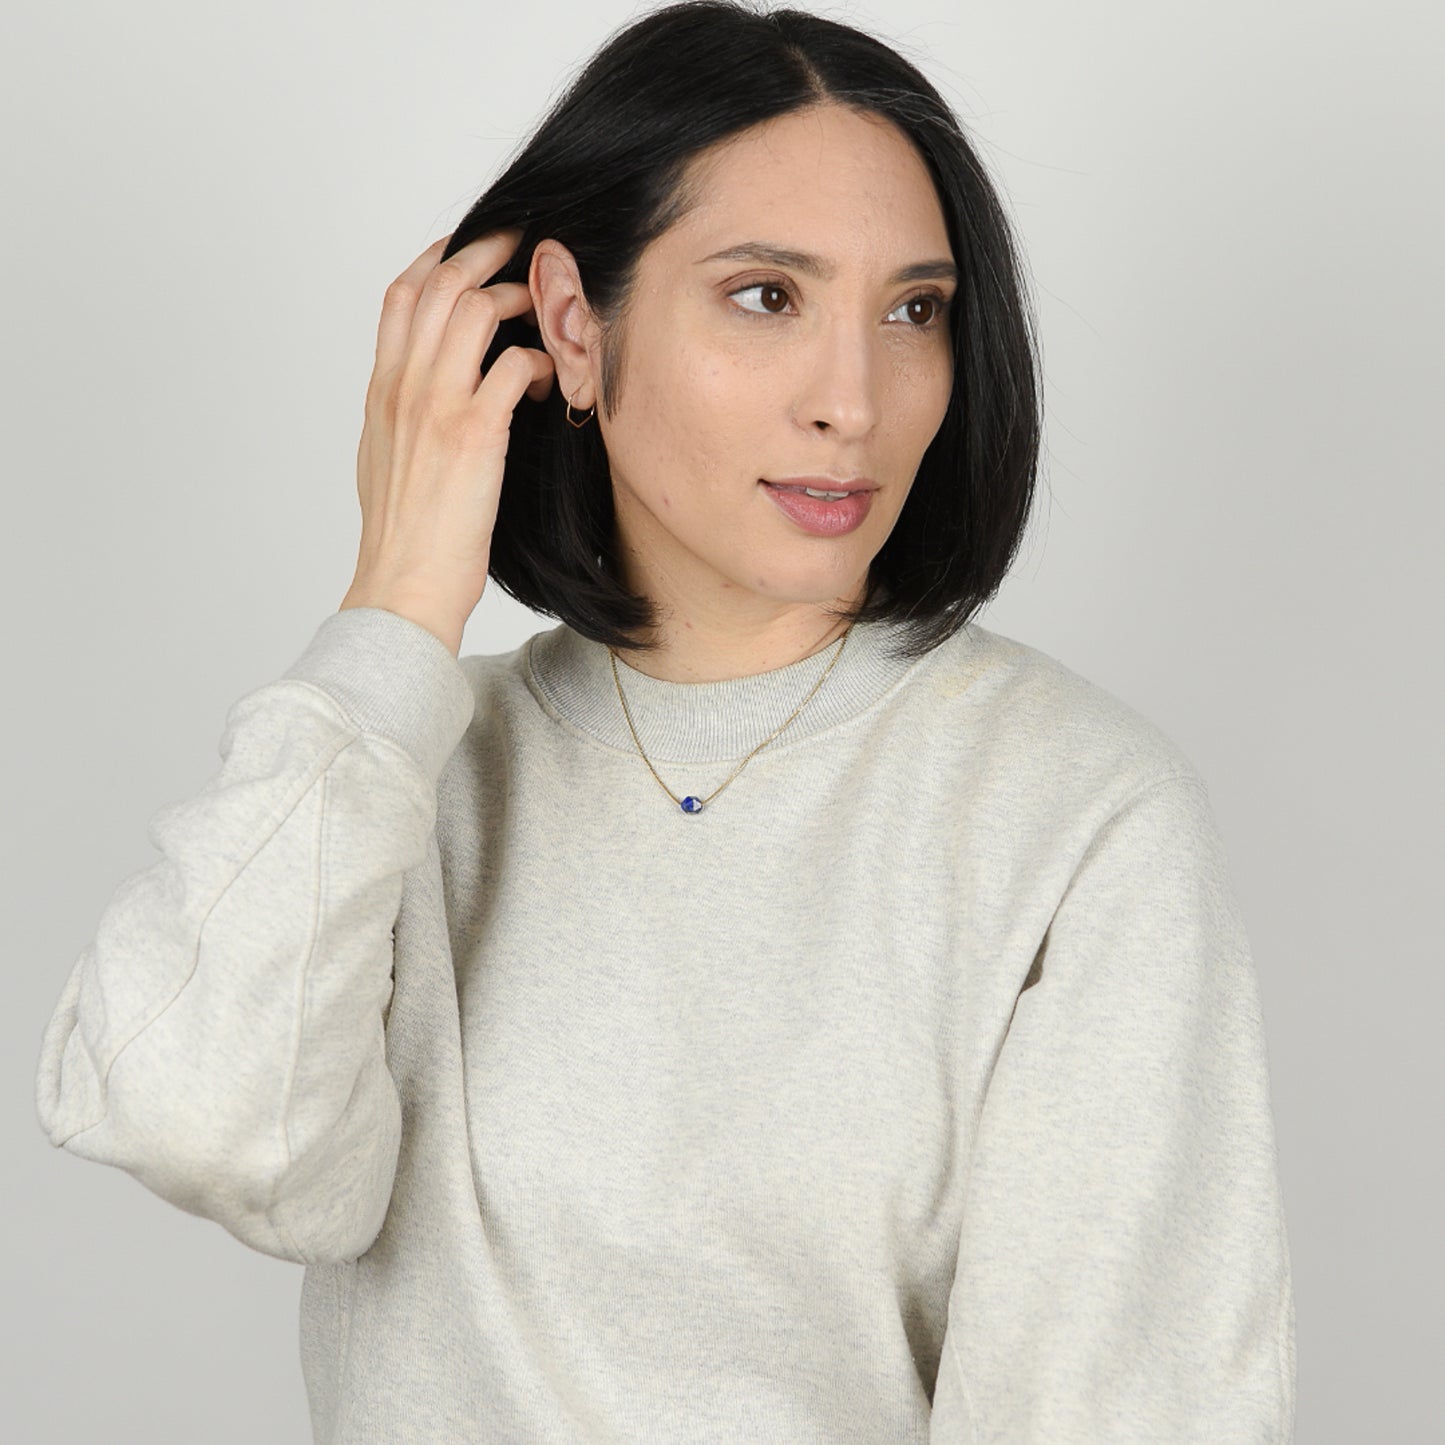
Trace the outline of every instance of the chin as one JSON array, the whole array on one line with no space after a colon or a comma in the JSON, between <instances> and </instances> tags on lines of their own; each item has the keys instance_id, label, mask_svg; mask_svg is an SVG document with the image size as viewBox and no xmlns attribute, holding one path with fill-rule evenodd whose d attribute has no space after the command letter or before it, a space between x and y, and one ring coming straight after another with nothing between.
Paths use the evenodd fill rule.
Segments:
<instances>
[{"instance_id":1,"label":"chin","mask_svg":"<svg viewBox=\"0 0 1445 1445\"><path fill-rule=\"evenodd\" d=\"M739 586L776 602L803 605L833 605L842 597L852 597L866 586L872 554L849 548L846 553L835 542L828 549L832 555L824 560L815 550L820 544L812 539L803 539L809 545L786 549L773 548L742 560L740 567L720 569Z\"/></svg>"}]
</instances>

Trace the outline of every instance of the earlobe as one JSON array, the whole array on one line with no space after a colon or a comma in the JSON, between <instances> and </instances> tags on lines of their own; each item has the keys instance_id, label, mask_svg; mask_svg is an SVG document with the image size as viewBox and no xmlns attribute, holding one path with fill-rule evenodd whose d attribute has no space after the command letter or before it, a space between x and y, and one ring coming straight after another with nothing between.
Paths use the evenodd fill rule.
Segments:
<instances>
[{"instance_id":1,"label":"earlobe","mask_svg":"<svg viewBox=\"0 0 1445 1445\"><path fill-rule=\"evenodd\" d=\"M590 317L575 260L566 247L552 239L544 239L535 246L529 269L528 285L544 347L554 361L562 393L589 405L593 379L589 343Z\"/></svg>"}]
</instances>

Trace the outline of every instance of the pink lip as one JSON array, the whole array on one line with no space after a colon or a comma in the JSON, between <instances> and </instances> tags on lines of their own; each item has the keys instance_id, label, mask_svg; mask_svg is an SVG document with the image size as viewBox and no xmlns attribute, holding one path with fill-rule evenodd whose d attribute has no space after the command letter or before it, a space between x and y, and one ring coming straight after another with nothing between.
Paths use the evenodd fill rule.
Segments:
<instances>
[{"instance_id":1,"label":"pink lip","mask_svg":"<svg viewBox=\"0 0 1445 1445\"><path fill-rule=\"evenodd\" d=\"M802 530L816 536L837 537L853 532L863 522L871 505L873 491L865 486L849 486L826 480L811 479L806 482L789 482L785 485L811 485L816 490L851 490L851 496L836 500L820 499L807 496L805 492L783 490L781 485L761 480L767 494L780 511Z\"/></svg>"}]
</instances>

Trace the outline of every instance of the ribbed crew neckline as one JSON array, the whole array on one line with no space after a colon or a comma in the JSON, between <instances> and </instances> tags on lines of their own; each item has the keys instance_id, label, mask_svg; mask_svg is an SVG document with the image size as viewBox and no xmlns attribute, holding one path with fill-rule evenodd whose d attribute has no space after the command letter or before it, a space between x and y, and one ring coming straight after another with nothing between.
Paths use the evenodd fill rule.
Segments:
<instances>
[{"instance_id":1,"label":"ribbed crew neckline","mask_svg":"<svg viewBox=\"0 0 1445 1445\"><path fill-rule=\"evenodd\" d=\"M688 683L657 679L617 659L617 677L646 755L654 762L703 762L741 759L772 734L810 692L839 651L837 639L813 655L776 669L722 681ZM635 753L637 749L619 698L608 647L585 637L564 623L529 640L525 659L534 691L547 708L604 744ZM798 715L769 746L769 751L797 744L854 717L878 701L924 659L898 659L889 652L899 633L893 623L854 623L831 671Z\"/></svg>"}]
</instances>

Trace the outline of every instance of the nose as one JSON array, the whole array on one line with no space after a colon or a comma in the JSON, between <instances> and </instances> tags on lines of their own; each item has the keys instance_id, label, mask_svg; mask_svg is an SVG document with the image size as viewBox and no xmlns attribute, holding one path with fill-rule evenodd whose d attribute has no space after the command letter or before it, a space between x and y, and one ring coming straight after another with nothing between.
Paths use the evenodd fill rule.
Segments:
<instances>
[{"instance_id":1,"label":"nose","mask_svg":"<svg viewBox=\"0 0 1445 1445\"><path fill-rule=\"evenodd\" d=\"M842 440L865 439L877 423L881 409L878 394L882 374L865 328L841 320L835 325L820 327L800 359L802 373L793 411L795 421L802 427L827 432Z\"/></svg>"}]
</instances>

